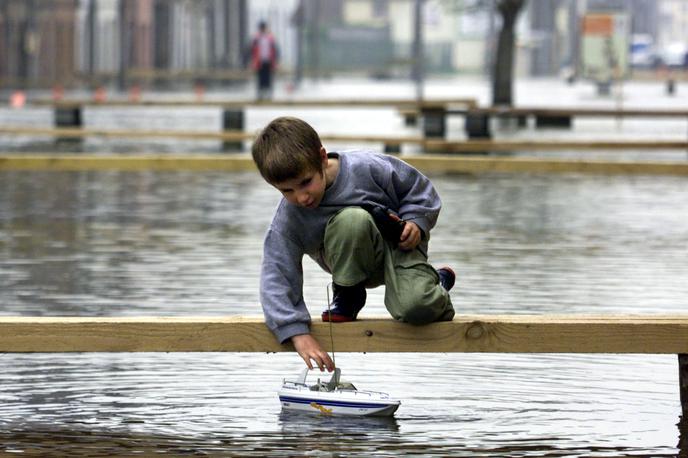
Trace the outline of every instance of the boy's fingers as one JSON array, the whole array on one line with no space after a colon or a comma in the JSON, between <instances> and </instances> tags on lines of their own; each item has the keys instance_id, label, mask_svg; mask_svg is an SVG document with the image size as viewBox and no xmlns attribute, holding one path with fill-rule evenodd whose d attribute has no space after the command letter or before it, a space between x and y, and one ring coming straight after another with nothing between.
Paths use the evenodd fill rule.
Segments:
<instances>
[{"instance_id":1,"label":"boy's fingers","mask_svg":"<svg viewBox=\"0 0 688 458\"><path fill-rule=\"evenodd\" d=\"M309 357L305 356L302 356L302 358L305 362L308 368L312 370L313 368L312 364Z\"/></svg>"},{"instance_id":2,"label":"boy's fingers","mask_svg":"<svg viewBox=\"0 0 688 458\"><path fill-rule=\"evenodd\" d=\"M400 239L401 240L403 241L407 239L411 234L411 226L407 224L407 225L404 226Z\"/></svg>"},{"instance_id":3,"label":"boy's fingers","mask_svg":"<svg viewBox=\"0 0 688 458\"><path fill-rule=\"evenodd\" d=\"M325 357L325 363L327 370L331 372L333 369L334 371L334 364L329 355L330 354L326 354Z\"/></svg>"}]
</instances>

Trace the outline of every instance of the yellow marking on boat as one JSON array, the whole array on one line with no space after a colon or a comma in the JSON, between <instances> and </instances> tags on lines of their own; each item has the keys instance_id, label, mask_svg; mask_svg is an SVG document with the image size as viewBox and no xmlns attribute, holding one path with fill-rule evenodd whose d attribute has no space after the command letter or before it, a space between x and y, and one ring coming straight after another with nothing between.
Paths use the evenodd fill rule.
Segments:
<instances>
[{"instance_id":1,"label":"yellow marking on boat","mask_svg":"<svg viewBox=\"0 0 688 458\"><path fill-rule=\"evenodd\" d=\"M314 408L319 410L322 413L326 415L331 415L333 409L328 409L321 405L313 401L313 402L310 403L310 406Z\"/></svg>"}]
</instances>

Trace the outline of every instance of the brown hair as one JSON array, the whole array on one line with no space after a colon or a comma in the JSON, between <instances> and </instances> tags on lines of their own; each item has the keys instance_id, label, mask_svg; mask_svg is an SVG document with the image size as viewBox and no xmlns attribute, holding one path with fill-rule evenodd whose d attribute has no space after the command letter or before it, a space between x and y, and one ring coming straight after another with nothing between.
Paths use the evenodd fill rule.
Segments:
<instances>
[{"instance_id":1,"label":"brown hair","mask_svg":"<svg viewBox=\"0 0 688 458\"><path fill-rule=\"evenodd\" d=\"M295 178L307 171L321 171L321 160L320 151L322 144L316 131L307 123L300 119L292 117L279 117L270 122L257 136L253 143L252 150L253 159L264 179L270 183L278 183Z\"/></svg>"}]
</instances>

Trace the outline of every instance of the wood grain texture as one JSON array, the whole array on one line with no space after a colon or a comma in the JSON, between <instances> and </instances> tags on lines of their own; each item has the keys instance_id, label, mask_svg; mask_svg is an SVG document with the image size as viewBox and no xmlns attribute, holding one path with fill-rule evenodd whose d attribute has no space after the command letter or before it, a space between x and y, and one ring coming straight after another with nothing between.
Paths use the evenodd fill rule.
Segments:
<instances>
[{"instance_id":1,"label":"wood grain texture","mask_svg":"<svg viewBox=\"0 0 688 458\"><path fill-rule=\"evenodd\" d=\"M239 100L203 100L193 99L163 100L143 99L139 101L116 99L99 102L91 99L78 99L55 101L51 99L27 99L27 105L46 106L53 106L57 108L75 108L87 106L116 107L135 107L139 106L152 107L184 107L188 106L209 107L217 107L229 109L238 109L264 107L282 107L286 106L307 107L330 107L340 109L350 107L392 107L403 108L416 107L420 109L445 108L453 106L475 107L477 103L474 98L466 97L455 97L449 98L425 99L421 101L407 98L384 98L376 99L340 98L332 99L293 99L257 100L253 99Z\"/></svg>"},{"instance_id":2,"label":"wood grain texture","mask_svg":"<svg viewBox=\"0 0 688 458\"><path fill-rule=\"evenodd\" d=\"M338 352L479 352L502 353L625 353L676 354L688 353L688 316L629 316L623 315L601 316L566 315L543 316L537 315L473 315L456 317L452 322L443 322L422 326L413 326L386 318L369 318L350 323L332 324L335 345ZM88 318L66 317L0 317L0 352L191 352L206 351L229 352L266 352L293 351L292 345L280 345L266 327L261 317L128 317ZM315 321L312 326L312 332L325 348L330 352L330 324Z\"/></svg>"},{"instance_id":3,"label":"wood grain texture","mask_svg":"<svg viewBox=\"0 0 688 458\"><path fill-rule=\"evenodd\" d=\"M0 155L0 170L35 170L58 171L107 170L136 171L152 170L157 171L239 171L256 170L249 154L234 154L230 155L214 154L181 155L169 154L120 154L98 155L64 154L39 154L23 153ZM404 155L402 159L425 173L566 173L639 175L688 175L688 162L655 162L549 159L522 157L456 157L444 155L420 154L418 155Z\"/></svg>"},{"instance_id":4,"label":"wood grain texture","mask_svg":"<svg viewBox=\"0 0 688 458\"><path fill-rule=\"evenodd\" d=\"M682 140L559 140L555 139L521 140L484 140L450 141L438 139L427 139L421 136L342 135L338 134L323 134L319 137L325 142L358 143L381 143L391 145L413 144L422 146L427 152L440 151L444 153L473 152L548 151L572 150L582 152L606 150L623 152L629 150L651 152L669 150L688 150L688 141ZM49 136L63 138L81 138L92 137L115 138L169 138L193 140L252 141L256 134L237 130L209 131L136 130L128 129L60 128L13 127L0 127L0 134L16 136Z\"/></svg>"},{"instance_id":5,"label":"wood grain texture","mask_svg":"<svg viewBox=\"0 0 688 458\"><path fill-rule=\"evenodd\" d=\"M683 109L639 108L627 108L621 109L612 107L608 108L601 107L597 108L573 107L531 107L521 106L517 107L497 106L489 107L473 107L470 111L475 114L499 115L504 116L522 116L526 115L545 116L604 117L640 117L655 118L659 117L670 118L688 118L688 110ZM468 110L450 110L450 114L465 114Z\"/></svg>"}]
</instances>

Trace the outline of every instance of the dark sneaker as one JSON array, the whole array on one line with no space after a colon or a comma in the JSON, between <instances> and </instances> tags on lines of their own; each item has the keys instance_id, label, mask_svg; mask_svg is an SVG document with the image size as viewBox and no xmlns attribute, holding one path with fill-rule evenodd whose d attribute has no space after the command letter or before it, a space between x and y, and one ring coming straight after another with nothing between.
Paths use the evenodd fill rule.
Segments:
<instances>
[{"instance_id":1,"label":"dark sneaker","mask_svg":"<svg viewBox=\"0 0 688 458\"><path fill-rule=\"evenodd\" d=\"M449 291L454 287L456 277L454 271L450 268L445 266L437 270L440 279L439 282L442 287L447 291Z\"/></svg>"},{"instance_id":2,"label":"dark sneaker","mask_svg":"<svg viewBox=\"0 0 688 458\"><path fill-rule=\"evenodd\" d=\"M349 287L344 287L333 283L333 293L334 297L329 310L325 310L321 316L323 322L344 322L355 321L358 314L365 304L367 296L365 288L362 284Z\"/></svg>"}]
</instances>

